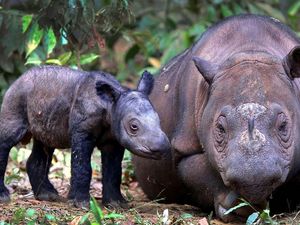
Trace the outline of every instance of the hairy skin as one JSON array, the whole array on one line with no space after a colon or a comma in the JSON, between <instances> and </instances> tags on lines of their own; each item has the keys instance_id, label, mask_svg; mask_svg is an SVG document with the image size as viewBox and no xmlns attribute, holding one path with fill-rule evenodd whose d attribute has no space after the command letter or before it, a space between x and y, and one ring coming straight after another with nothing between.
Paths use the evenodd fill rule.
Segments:
<instances>
[{"instance_id":1,"label":"hairy skin","mask_svg":"<svg viewBox=\"0 0 300 225\"><path fill-rule=\"evenodd\" d=\"M64 67L50 66L34 67L29 70L13 83L6 93L4 97L0 115L0 202L6 202L10 200L8 191L4 184L4 177L10 149L19 142L28 142L33 136L33 147L32 152L27 162L27 171L34 194L37 199L54 201L61 199L53 186L48 179L48 175L53 153L55 148L63 149L71 147L71 185L68 197L77 207L88 207L90 195L89 191L92 171L91 166L91 155L95 147L101 150L103 178L103 200L104 205L125 206L126 202L120 191L121 177L121 163L125 148L143 157L157 159L168 154L170 146L168 139L160 127L160 121L148 98L153 86L153 76L145 71L136 90L130 90L121 86L112 76L103 72L85 72Z\"/></svg>"},{"instance_id":2,"label":"hairy skin","mask_svg":"<svg viewBox=\"0 0 300 225\"><path fill-rule=\"evenodd\" d=\"M167 202L181 202L193 204L207 210L214 208L216 215L225 221L249 215L252 210L244 209L237 211L235 216L223 214L226 210L237 204L239 197L243 197L258 207L263 207L272 194L270 204L272 213L284 210L293 210L300 202L298 190L299 184L300 141L298 137L300 132L300 106L299 102L300 72L300 41L288 28L273 18L251 15L243 15L229 18L209 28L193 46L171 60L160 72L156 79L150 98L161 119L162 127L171 141L172 149L172 160L156 161L134 157L133 161L138 181L149 198L165 197Z\"/></svg>"}]
</instances>

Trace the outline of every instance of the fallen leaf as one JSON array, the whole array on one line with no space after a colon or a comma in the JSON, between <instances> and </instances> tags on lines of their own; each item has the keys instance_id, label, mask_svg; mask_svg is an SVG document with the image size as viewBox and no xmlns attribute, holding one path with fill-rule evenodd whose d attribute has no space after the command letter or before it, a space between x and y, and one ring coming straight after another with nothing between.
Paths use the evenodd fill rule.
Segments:
<instances>
[{"instance_id":1,"label":"fallen leaf","mask_svg":"<svg viewBox=\"0 0 300 225\"><path fill-rule=\"evenodd\" d=\"M200 225L209 225L209 224L206 218L205 217L201 219L200 219L198 223Z\"/></svg>"},{"instance_id":2,"label":"fallen leaf","mask_svg":"<svg viewBox=\"0 0 300 225\"><path fill-rule=\"evenodd\" d=\"M74 218L69 224L70 225L78 225L82 217L83 216L78 216Z\"/></svg>"}]
</instances>

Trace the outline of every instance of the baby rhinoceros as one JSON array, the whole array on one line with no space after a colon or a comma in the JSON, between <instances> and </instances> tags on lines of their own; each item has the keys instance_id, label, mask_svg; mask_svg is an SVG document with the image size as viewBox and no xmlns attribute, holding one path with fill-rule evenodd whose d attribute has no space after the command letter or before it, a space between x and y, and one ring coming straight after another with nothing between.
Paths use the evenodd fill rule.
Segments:
<instances>
[{"instance_id":1,"label":"baby rhinoceros","mask_svg":"<svg viewBox=\"0 0 300 225\"><path fill-rule=\"evenodd\" d=\"M95 146L101 150L102 166L103 197L102 201L104 205L125 206L126 202L120 191L121 175L121 163L125 147L133 153L146 158L158 159L168 154L170 146L168 138L161 129L158 115L154 110L148 98L153 86L153 78L151 74L145 71L140 79L137 90L131 90L121 86L111 75L103 72L86 72L58 66L43 66L30 69L14 82L5 94L0 115L0 203L10 201L8 189L4 186L4 177L10 150L17 143L27 141L33 136L33 145L32 152L27 162L27 172L36 199L54 201L60 199L58 193L47 177L53 153L55 148L63 149L71 147L71 185L68 197L78 207L84 207L88 206L90 196L89 191L92 171L91 166L91 155Z\"/></svg>"}]
</instances>

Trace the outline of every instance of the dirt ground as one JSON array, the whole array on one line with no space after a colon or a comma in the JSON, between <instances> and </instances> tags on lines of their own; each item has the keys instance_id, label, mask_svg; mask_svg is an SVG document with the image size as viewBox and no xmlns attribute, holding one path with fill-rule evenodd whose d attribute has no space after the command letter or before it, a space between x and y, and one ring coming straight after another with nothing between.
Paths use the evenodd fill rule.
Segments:
<instances>
[{"instance_id":1,"label":"dirt ground","mask_svg":"<svg viewBox=\"0 0 300 225\"><path fill-rule=\"evenodd\" d=\"M133 172L130 168L130 159L125 155L123 170L124 173L122 191L125 197L130 200L130 209L124 210L118 210L117 213L122 214L125 219L117 220L118 224L123 224L127 225L138 224L152 225L157 224L198 224L203 225L212 224L219 225L223 224L221 221L214 219L213 214L209 215L202 213L200 209L189 205L167 204L163 204L148 200L136 182L131 179L128 174ZM59 224L64 224L77 225L82 216L89 212L86 210L75 208L67 202L48 202L35 200L32 193L27 174L25 172L25 165L26 159L31 151L27 149L15 150L11 152L11 158L8 167L6 176L9 181L8 187L11 193L12 201L8 204L0 204L0 221L13 222L20 209L26 210L30 208L35 210L38 218L42 218L46 214L50 214L56 218L56 222L51 222L50 225ZM69 161L69 155L58 153L54 159L52 168L50 170L50 179L58 191L61 196L66 197L69 187L69 172L70 168ZM93 178L91 184L91 195L101 204L101 191L102 187L100 171L99 152L93 156ZM300 224L300 212L286 215L288 214L277 215L273 217L272 222L279 224ZM162 217L167 217L167 222L162 222ZM103 209L104 214L111 212L106 209ZM37 219L35 224L44 224ZM29 224L24 221L19 224Z\"/></svg>"}]
</instances>

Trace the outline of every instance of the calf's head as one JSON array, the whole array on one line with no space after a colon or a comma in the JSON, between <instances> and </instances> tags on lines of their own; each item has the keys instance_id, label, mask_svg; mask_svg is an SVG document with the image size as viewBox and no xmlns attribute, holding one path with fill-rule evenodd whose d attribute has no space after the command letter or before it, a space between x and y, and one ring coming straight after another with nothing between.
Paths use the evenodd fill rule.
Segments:
<instances>
[{"instance_id":1,"label":"calf's head","mask_svg":"<svg viewBox=\"0 0 300 225\"><path fill-rule=\"evenodd\" d=\"M258 203L265 200L272 192L276 188L286 180L291 171L295 157L299 157L298 153L300 145L298 138L300 130L299 121L300 116L299 97L299 91L293 79L300 76L300 61L299 57L300 47L294 49L283 59L261 52L240 53L230 58L220 65L214 65L197 57L193 59L198 70L209 84L210 92L198 129L198 136L208 154L210 162L219 172L225 185L231 188L253 203Z\"/></svg>"},{"instance_id":2,"label":"calf's head","mask_svg":"<svg viewBox=\"0 0 300 225\"><path fill-rule=\"evenodd\" d=\"M119 143L133 153L142 157L157 159L167 156L170 150L170 143L165 133L161 130L159 117L149 100L148 96L152 89L154 82L153 76L145 70L140 80L137 89L135 90L124 89L124 90L117 89L106 83L100 82L96 83L97 96L111 104L111 126L114 136L118 139Z\"/></svg>"}]
</instances>

